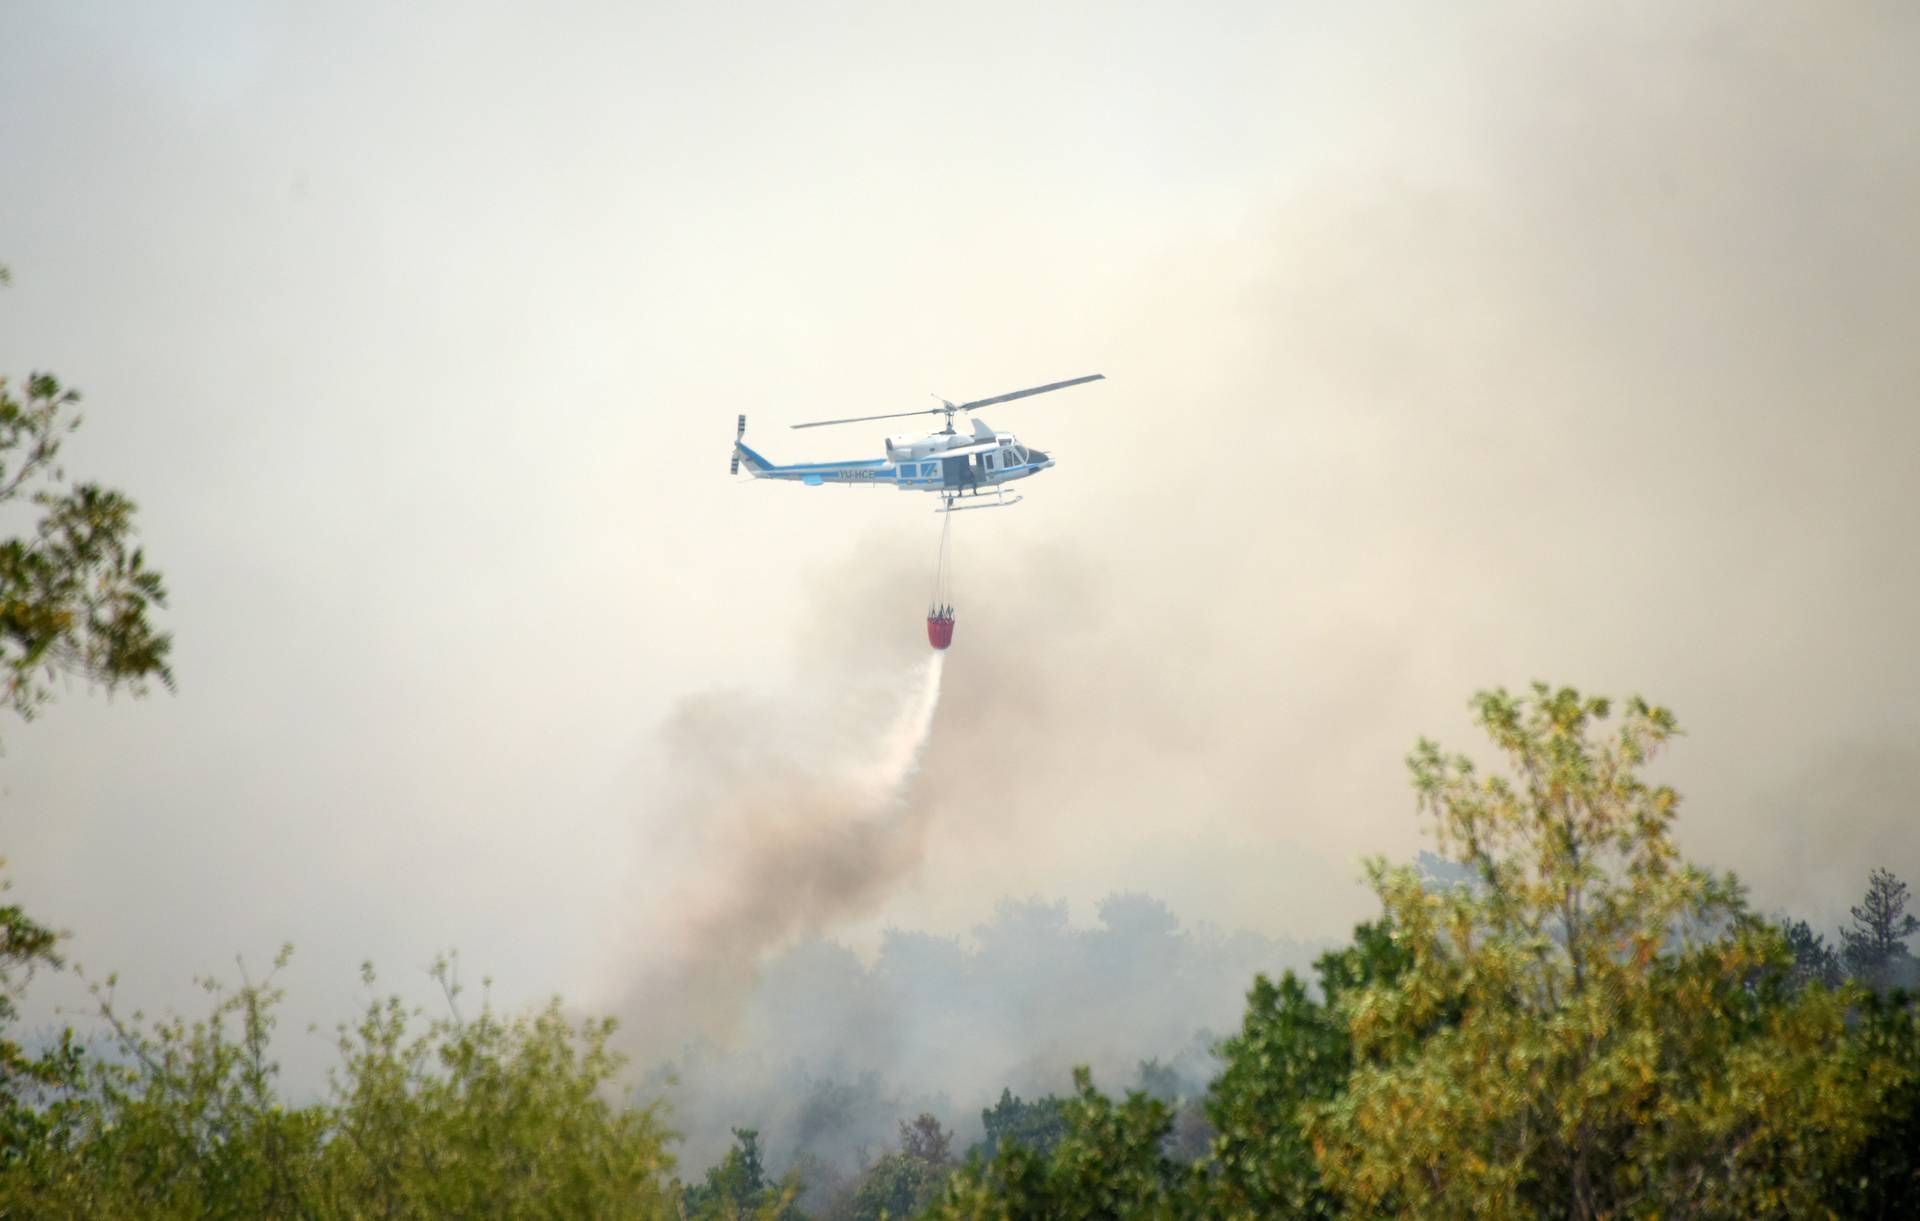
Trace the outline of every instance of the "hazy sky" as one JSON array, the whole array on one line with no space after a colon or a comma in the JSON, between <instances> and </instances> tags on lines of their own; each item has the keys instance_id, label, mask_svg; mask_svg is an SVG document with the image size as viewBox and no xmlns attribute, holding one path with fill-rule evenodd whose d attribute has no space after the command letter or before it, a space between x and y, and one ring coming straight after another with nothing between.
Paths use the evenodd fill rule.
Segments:
<instances>
[{"instance_id":1,"label":"hazy sky","mask_svg":"<svg viewBox=\"0 0 1920 1221\"><path fill-rule=\"evenodd\" d=\"M614 1003L696 814L655 798L673 779L670 727L713 699L750 710L738 748L780 754L779 726L909 680L939 528L925 501L892 491L751 485L723 473L735 414L773 457L875 457L883 426L792 434L787 422L919 407L1099 371L1109 380L986 414L1061 460L1018 509L957 522L959 631L913 805L925 834L910 868L833 932L859 941L888 923L964 931L1005 895L1158 894L1186 919L1329 937L1371 912L1357 860L1421 846L1401 759L1421 733L1474 749L1463 707L1474 688L1544 679L1669 702L1688 731L1662 771L1682 787L1684 848L1749 880L1758 903L1834 923L1877 863L1920 883L1920 546L1920 19L1909 4L1356 5L80 4L14 0L0 11L0 262L0 368L52 368L88 395L71 469L129 490L171 592L178 695L109 703L76 689L34 725L0 727L0 845L28 909L76 931L72 953L147 1002L184 1001L187 977L295 941L302 1013L343 1017L363 957L404 979L449 945L516 999L552 991Z\"/></svg>"}]
</instances>

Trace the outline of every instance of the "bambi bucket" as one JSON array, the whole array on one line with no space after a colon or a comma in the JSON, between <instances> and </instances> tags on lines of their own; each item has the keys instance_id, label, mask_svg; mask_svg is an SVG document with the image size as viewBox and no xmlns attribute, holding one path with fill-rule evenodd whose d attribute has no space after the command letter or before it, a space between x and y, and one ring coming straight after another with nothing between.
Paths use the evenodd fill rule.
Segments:
<instances>
[{"instance_id":1,"label":"bambi bucket","mask_svg":"<svg viewBox=\"0 0 1920 1221\"><path fill-rule=\"evenodd\" d=\"M949 616L932 615L927 618L927 631L930 644L934 649L945 650L951 645L954 628L954 619Z\"/></svg>"}]
</instances>

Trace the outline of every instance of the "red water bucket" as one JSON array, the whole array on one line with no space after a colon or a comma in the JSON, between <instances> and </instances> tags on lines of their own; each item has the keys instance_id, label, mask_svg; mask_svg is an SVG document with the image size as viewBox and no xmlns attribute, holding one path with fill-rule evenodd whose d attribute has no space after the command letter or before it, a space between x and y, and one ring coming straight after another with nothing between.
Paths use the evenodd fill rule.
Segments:
<instances>
[{"instance_id":1,"label":"red water bucket","mask_svg":"<svg viewBox=\"0 0 1920 1221\"><path fill-rule=\"evenodd\" d=\"M934 615L927 618L927 631L930 644L934 649L945 650L951 645L954 628L954 621L953 617Z\"/></svg>"}]
</instances>

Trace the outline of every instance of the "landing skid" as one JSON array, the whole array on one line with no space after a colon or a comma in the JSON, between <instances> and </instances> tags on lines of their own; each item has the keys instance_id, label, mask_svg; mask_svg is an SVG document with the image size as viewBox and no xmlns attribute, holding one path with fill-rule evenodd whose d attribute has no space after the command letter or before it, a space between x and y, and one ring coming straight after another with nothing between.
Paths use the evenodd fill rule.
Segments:
<instances>
[{"instance_id":1,"label":"landing skid","mask_svg":"<svg viewBox=\"0 0 1920 1221\"><path fill-rule=\"evenodd\" d=\"M1007 507L1020 503L1025 497L1017 494L1008 496L996 491L992 498L988 499L981 493L976 492L965 496L959 493L943 494L943 505L934 511L938 513ZM961 504L957 502L963 499L983 501L981 503Z\"/></svg>"}]
</instances>

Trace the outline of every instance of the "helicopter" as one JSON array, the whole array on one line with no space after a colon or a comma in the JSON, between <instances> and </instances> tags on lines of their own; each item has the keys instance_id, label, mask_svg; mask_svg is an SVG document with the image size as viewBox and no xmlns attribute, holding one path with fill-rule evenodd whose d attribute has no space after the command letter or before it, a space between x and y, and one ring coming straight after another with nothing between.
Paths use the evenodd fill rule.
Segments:
<instances>
[{"instance_id":1,"label":"helicopter","mask_svg":"<svg viewBox=\"0 0 1920 1221\"><path fill-rule=\"evenodd\" d=\"M1020 494L1007 495L1007 485L1054 467L1055 459L1041 450L1022 445L1012 433L999 432L975 415L969 433L956 432L954 415L1104 379L1104 374L1094 374L962 403L939 399L940 406L916 411L793 424L793 430L944 413L946 427L936 434L887 436L882 459L778 465L743 443L747 416L739 415L729 473L737 475L743 463L753 478L798 482L805 486L840 485L892 486L904 491L934 492L942 499L936 513L1011 506L1024 499Z\"/></svg>"}]
</instances>

